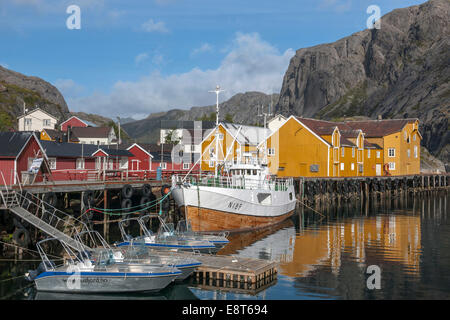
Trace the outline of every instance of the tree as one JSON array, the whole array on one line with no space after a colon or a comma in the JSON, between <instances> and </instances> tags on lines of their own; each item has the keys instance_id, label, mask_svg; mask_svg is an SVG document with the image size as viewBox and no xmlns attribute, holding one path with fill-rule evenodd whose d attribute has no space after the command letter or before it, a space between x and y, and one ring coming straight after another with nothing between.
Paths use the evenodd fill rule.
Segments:
<instances>
[{"instance_id":1,"label":"tree","mask_svg":"<svg viewBox=\"0 0 450 320\"><path fill-rule=\"evenodd\" d=\"M225 119L224 117L225 122L232 123L233 121L233 116L230 114L228 113L225 115Z\"/></svg>"},{"instance_id":2,"label":"tree","mask_svg":"<svg viewBox=\"0 0 450 320\"><path fill-rule=\"evenodd\" d=\"M175 129L170 129L166 134L164 138L165 143L168 144L172 144L176 145L180 142L180 138L177 138L175 134Z\"/></svg>"}]
</instances>

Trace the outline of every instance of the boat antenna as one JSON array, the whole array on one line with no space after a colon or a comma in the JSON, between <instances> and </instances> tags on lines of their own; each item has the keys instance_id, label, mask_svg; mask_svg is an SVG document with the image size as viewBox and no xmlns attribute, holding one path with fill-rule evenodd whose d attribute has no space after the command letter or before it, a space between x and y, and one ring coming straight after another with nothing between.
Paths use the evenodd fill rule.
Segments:
<instances>
[{"instance_id":1,"label":"boat antenna","mask_svg":"<svg viewBox=\"0 0 450 320\"><path fill-rule=\"evenodd\" d=\"M218 162L218 150L219 130L219 126L218 128L219 122L219 93L224 91L226 90L222 90L218 84L214 90L208 92L215 92L216 94L216 129L215 138L216 142L215 147L215 176L217 176Z\"/></svg>"}]
</instances>

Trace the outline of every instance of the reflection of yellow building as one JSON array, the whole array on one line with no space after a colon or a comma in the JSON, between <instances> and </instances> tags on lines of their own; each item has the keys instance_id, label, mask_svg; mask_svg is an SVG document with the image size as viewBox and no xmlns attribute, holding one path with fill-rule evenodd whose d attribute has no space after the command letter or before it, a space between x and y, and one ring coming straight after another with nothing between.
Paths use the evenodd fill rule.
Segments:
<instances>
[{"instance_id":1,"label":"reflection of yellow building","mask_svg":"<svg viewBox=\"0 0 450 320\"><path fill-rule=\"evenodd\" d=\"M373 254L373 261L388 261L405 265L408 271L417 274L419 269L421 246L420 216L399 216L381 216L350 220L332 225L323 226L317 230L307 230L296 238L293 256L293 260L287 263L280 263L279 272L284 275L293 276L304 276L318 265L328 266L334 271L339 270L341 256L344 252L351 255L358 263L367 263L367 255Z\"/></svg>"}]
</instances>

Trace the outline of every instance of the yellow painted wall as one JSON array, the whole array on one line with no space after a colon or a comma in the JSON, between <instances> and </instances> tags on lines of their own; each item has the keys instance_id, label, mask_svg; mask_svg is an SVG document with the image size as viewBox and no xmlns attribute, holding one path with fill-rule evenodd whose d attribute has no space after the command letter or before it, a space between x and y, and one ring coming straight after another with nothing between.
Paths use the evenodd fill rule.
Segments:
<instances>
[{"instance_id":1,"label":"yellow painted wall","mask_svg":"<svg viewBox=\"0 0 450 320\"><path fill-rule=\"evenodd\" d=\"M270 173L280 176L304 176L311 177L328 176L329 170L328 163L329 149L328 145L302 125L295 118L291 118L271 136L267 139L267 147L275 149L275 156L268 156ZM319 165L318 172L311 172L309 166L313 164ZM285 170L278 170L281 166ZM331 154L330 156L330 164L332 163Z\"/></svg>"},{"instance_id":2,"label":"yellow painted wall","mask_svg":"<svg viewBox=\"0 0 450 320\"><path fill-rule=\"evenodd\" d=\"M53 141L48 134L44 131L46 130L42 130L40 134L40 140Z\"/></svg>"}]
</instances>

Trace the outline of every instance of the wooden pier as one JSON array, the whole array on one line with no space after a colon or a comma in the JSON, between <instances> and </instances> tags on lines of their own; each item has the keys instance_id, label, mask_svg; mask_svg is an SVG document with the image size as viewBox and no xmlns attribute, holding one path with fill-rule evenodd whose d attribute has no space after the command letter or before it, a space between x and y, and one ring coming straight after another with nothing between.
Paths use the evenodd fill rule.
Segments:
<instances>
[{"instance_id":1,"label":"wooden pier","mask_svg":"<svg viewBox=\"0 0 450 320\"><path fill-rule=\"evenodd\" d=\"M226 291L235 291L250 293L254 294L275 283L277 278L277 262L266 260L228 255L214 255L200 254L193 256L189 253L183 253L181 252L177 254L190 256L203 263L194 272L190 282L206 289L220 289Z\"/></svg>"}]
</instances>

